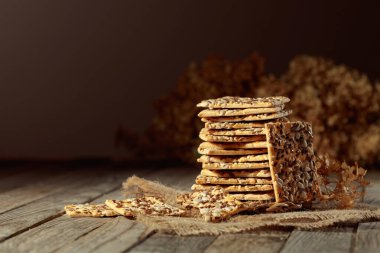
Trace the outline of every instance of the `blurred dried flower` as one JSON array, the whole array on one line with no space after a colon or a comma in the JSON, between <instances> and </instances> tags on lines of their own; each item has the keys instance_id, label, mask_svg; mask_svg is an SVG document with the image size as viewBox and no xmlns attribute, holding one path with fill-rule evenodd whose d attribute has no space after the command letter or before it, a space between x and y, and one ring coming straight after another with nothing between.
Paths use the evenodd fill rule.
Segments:
<instances>
[{"instance_id":1,"label":"blurred dried flower","mask_svg":"<svg viewBox=\"0 0 380 253\"><path fill-rule=\"evenodd\" d=\"M200 100L228 95L235 96L248 96L259 97L281 95L291 98L289 106L293 111L290 120L299 120L311 122L313 126L314 138L314 147L318 153L325 153L340 160L352 163L357 161L362 165L369 166L380 163L380 83L371 83L366 75L343 65L338 65L328 59L303 55L295 57L290 63L287 72L279 78L264 74L264 59L259 55L255 53L247 58L240 61L231 61L221 57L211 56L205 59L201 64L191 63L182 75L171 93L155 102L156 114L146 133L140 140L135 149L139 151L139 159L154 156L158 158L177 159L194 162L196 153L196 147L199 143L198 133L202 126L201 122L196 116L198 110L195 106Z\"/></svg>"},{"instance_id":2,"label":"blurred dried flower","mask_svg":"<svg viewBox=\"0 0 380 253\"><path fill-rule=\"evenodd\" d=\"M379 84L372 84L366 75L342 65L336 65L333 61L319 57L299 56L290 61L289 70L281 77L280 82L284 84L271 85L282 87L279 91L292 99L290 106L293 110L292 119L312 122L314 134L314 146L318 153L326 153L333 157L351 162L357 161L363 165L369 165L380 162L380 157L376 154L380 154L380 89Z\"/></svg>"}]
</instances>

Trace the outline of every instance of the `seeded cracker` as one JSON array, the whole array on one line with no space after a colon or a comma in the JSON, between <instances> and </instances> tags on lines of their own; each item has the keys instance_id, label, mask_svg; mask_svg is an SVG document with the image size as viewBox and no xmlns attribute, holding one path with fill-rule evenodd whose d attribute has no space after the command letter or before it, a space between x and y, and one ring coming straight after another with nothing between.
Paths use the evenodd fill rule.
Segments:
<instances>
[{"instance_id":1,"label":"seeded cracker","mask_svg":"<svg viewBox=\"0 0 380 253\"><path fill-rule=\"evenodd\" d=\"M273 185L271 184L269 185L220 185L219 187L223 188L224 191L229 193L234 192L263 192L270 191L271 194L273 191ZM208 189L213 187L215 186L209 185L205 185L193 184L191 188L192 190L197 191L207 190Z\"/></svg>"},{"instance_id":2,"label":"seeded cracker","mask_svg":"<svg viewBox=\"0 0 380 253\"><path fill-rule=\"evenodd\" d=\"M274 97L257 98L245 97L237 97L227 96L222 98L204 100L197 105L197 107L207 107L211 109L216 108L226 108L230 109L237 108L254 108L269 107L273 107L281 105L290 101L290 98L278 96Z\"/></svg>"},{"instance_id":3,"label":"seeded cracker","mask_svg":"<svg viewBox=\"0 0 380 253\"><path fill-rule=\"evenodd\" d=\"M261 121L275 119L285 117L291 114L293 112L290 110L282 110L282 111L274 113L261 114L255 115L242 116L228 117L207 117L201 118L202 123L203 122L231 122L252 121Z\"/></svg>"},{"instance_id":4,"label":"seeded cracker","mask_svg":"<svg viewBox=\"0 0 380 253\"><path fill-rule=\"evenodd\" d=\"M202 166L203 169L218 170L235 170L244 169L242 170L249 169L256 169L269 168L269 164L266 162L249 162L247 163L203 163Z\"/></svg>"},{"instance_id":5,"label":"seeded cracker","mask_svg":"<svg viewBox=\"0 0 380 253\"><path fill-rule=\"evenodd\" d=\"M77 204L73 205L66 205L64 208L66 212L66 214L70 216L71 217L107 217L118 216L119 214L104 204L98 204L94 205L90 204Z\"/></svg>"},{"instance_id":6,"label":"seeded cracker","mask_svg":"<svg viewBox=\"0 0 380 253\"><path fill-rule=\"evenodd\" d=\"M210 150L206 148L199 147L198 149L198 153L200 154L207 155L222 156L241 155L246 155L263 154L267 153L267 149L234 149L226 150L222 149L216 150Z\"/></svg>"},{"instance_id":7,"label":"seeded cracker","mask_svg":"<svg viewBox=\"0 0 380 253\"><path fill-rule=\"evenodd\" d=\"M201 131L202 132L205 134L217 136L242 136L240 135L246 136L265 135L265 131L264 127L260 128L249 128L243 129L227 130L223 130L225 129L219 130L203 128Z\"/></svg>"},{"instance_id":8,"label":"seeded cracker","mask_svg":"<svg viewBox=\"0 0 380 253\"><path fill-rule=\"evenodd\" d=\"M198 162L203 163L217 162L228 163L235 163L240 162L238 163L263 161L268 161L269 158L267 154L262 154L264 155L256 155L236 156L223 156L225 157L217 156L211 156L203 155L199 158L197 160Z\"/></svg>"},{"instance_id":9,"label":"seeded cracker","mask_svg":"<svg viewBox=\"0 0 380 253\"><path fill-rule=\"evenodd\" d=\"M310 123L302 122L290 122L288 123L270 123L266 124L270 168L273 181L276 202L288 202L298 203L311 202L313 199L313 194L316 190L314 180L316 177L315 161L312 143L312 129Z\"/></svg>"},{"instance_id":10,"label":"seeded cracker","mask_svg":"<svg viewBox=\"0 0 380 253\"><path fill-rule=\"evenodd\" d=\"M123 200L106 200L105 204L110 208L116 212L122 215L127 216L136 216L137 214L152 215L163 216L161 215L172 216L181 216L185 214L185 211L169 205L164 203L157 198L153 197L143 197L139 198L131 198Z\"/></svg>"},{"instance_id":11,"label":"seeded cracker","mask_svg":"<svg viewBox=\"0 0 380 253\"><path fill-rule=\"evenodd\" d=\"M202 169L200 174L196 179L196 183L201 184L272 184L270 170L240 170L228 172L214 170Z\"/></svg>"},{"instance_id":12,"label":"seeded cracker","mask_svg":"<svg viewBox=\"0 0 380 253\"><path fill-rule=\"evenodd\" d=\"M261 141L265 141L265 135L261 135L243 136L229 136L213 135L206 132L208 131L201 130L200 134L199 135L200 139L210 142L250 142Z\"/></svg>"},{"instance_id":13,"label":"seeded cracker","mask_svg":"<svg viewBox=\"0 0 380 253\"><path fill-rule=\"evenodd\" d=\"M205 128L210 129L216 129L220 130L227 129L240 129L259 128L264 128L266 123L279 122L289 122L289 120L285 117L284 117L276 119L263 121L255 122L206 122L205 124Z\"/></svg>"},{"instance_id":14,"label":"seeded cracker","mask_svg":"<svg viewBox=\"0 0 380 253\"><path fill-rule=\"evenodd\" d=\"M237 143L218 143L206 142L202 142L198 147L206 149L211 150L226 150L230 149L234 150L239 149L267 149L267 142L265 141L259 141L255 142Z\"/></svg>"},{"instance_id":15,"label":"seeded cracker","mask_svg":"<svg viewBox=\"0 0 380 253\"><path fill-rule=\"evenodd\" d=\"M198 115L198 117L218 117L235 116L252 115L266 113L271 113L278 112L284 109L284 105L283 105L276 107L258 108L238 109L206 109L201 111Z\"/></svg>"}]
</instances>

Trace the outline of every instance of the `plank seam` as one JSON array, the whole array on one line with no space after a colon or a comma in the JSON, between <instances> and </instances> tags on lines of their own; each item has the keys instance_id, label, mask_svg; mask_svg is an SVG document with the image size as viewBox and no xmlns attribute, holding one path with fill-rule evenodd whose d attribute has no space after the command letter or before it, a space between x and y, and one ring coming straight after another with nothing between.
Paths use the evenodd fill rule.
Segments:
<instances>
[{"instance_id":1,"label":"plank seam","mask_svg":"<svg viewBox=\"0 0 380 253\"><path fill-rule=\"evenodd\" d=\"M350 253L354 253L355 252L357 237L357 232L359 224L356 224L353 229L352 234L351 245L349 253L350 251Z\"/></svg>"},{"instance_id":2,"label":"plank seam","mask_svg":"<svg viewBox=\"0 0 380 253\"><path fill-rule=\"evenodd\" d=\"M34 224L30 226L20 230L10 235L9 236L2 239L0 239L0 243L1 243L9 239L19 235L29 230L39 226L45 223L61 216L65 213L61 211L61 212L55 215L49 217Z\"/></svg>"},{"instance_id":3,"label":"plank seam","mask_svg":"<svg viewBox=\"0 0 380 253\"><path fill-rule=\"evenodd\" d=\"M217 236L216 237L215 235L214 240L212 240L209 244L202 252L206 252L207 250L208 249L209 249L216 240L217 239L218 239L220 235Z\"/></svg>"},{"instance_id":4,"label":"plank seam","mask_svg":"<svg viewBox=\"0 0 380 253\"><path fill-rule=\"evenodd\" d=\"M125 253L131 250L148 239L155 234L156 234L156 231L152 230L151 231L147 231L149 232L145 234L145 233L144 231L144 236L140 238L142 239L137 242L136 242L129 247L130 248L125 249L122 253ZM145 232L147 230L146 228Z\"/></svg>"},{"instance_id":5,"label":"plank seam","mask_svg":"<svg viewBox=\"0 0 380 253\"><path fill-rule=\"evenodd\" d=\"M291 235L295 230L296 229L292 229L292 230L288 232L286 238L283 242L281 246L277 252L282 252L287 242L287 241Z\"/></svg>"}]
</instances>

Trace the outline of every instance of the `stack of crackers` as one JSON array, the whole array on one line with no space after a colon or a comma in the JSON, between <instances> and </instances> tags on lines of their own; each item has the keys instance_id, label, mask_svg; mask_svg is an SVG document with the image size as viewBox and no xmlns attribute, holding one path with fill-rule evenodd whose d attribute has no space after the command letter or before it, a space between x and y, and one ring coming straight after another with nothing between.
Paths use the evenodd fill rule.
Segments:
<instances>
[{"instance_id":1,"label":"stack of crackers","mask_svg":"<svg viewBox=\"0 0 380 253\"><path fill-rule=\"evenodd\" d=\"M198 151L202 155L198 160L202 165L201 173L196 177L196 182L192 187L193 192L181 194L177 196L178 207L167 204L164 199L152 196L119 200L106 200L104 204L89 204L69 205L65 206L66 213L72 217L105 217L121 215L133 218L139 215L190 216L194 210L207 221L215 222L227 219L231 216L244 211L254 211L259 205L270 206L267 210L282 206L311 204L315 192L318 188L316 184L316 170L312 142L312 131L310 123L302 122L291 122L285 117L292 113L284 107L290 101L287 97L279 97L255 98L227 97L202 101L198 106L207 108L200 112L199 116L205 124L199 135L204 142L200 144Z\"/></svg>"},{"instance_id":2,"label":"stack of crackers","mask_svg":"<svg viewBox=\"0 0 380 253\"><path fill-rule=\"evenodd\" d=\"M198 115L205 124L199 135L204 142L199 145L198 152L202 155L197 161L203 164L201 172L191 190L196 191L204 190L217 186L221 187L236 199L242 201L285 202L302 203L311 201L313 197L313 179L315 175L314 156L312 146L312 139L311 124L303 122L289 122L286 117L291 114L291 110L284 109L286 104L291 99L281 96L276 97L258 98L226 97L204 100L196 106L205 108Z\"/></svg>"}]
</instances>

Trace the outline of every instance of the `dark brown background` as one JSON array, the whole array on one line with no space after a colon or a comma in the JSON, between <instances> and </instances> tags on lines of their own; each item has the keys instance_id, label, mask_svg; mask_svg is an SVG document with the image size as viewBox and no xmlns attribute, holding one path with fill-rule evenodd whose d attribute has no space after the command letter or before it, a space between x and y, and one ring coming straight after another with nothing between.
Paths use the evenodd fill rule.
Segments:
<instances>
[{"instance_id":1,"label":"dark brown background","mask_svg":"<svg viewBox=\"0 0 380 253\"><path fill-rule=\"evenodd\" d=\"M234 59L244 57L256 49L267 58L267 70L278 74L286 69L288 61L296 54L305 53L330 57L340 63L344 63L367 73L373 78L380 77L378 61L380 53L378 8L376 4L342 1L320 1L311 5L309 1L141 1L48 1L0 1L0 8L0 157L49 157L106 156L115 154L113 143L114 132L119 124L141 131L147 126L153 114L151 103L156 97L166 94L175 83L178 76L191 60L199 61L210 53L218 53Z\"/></svg>"}]
</instances>

